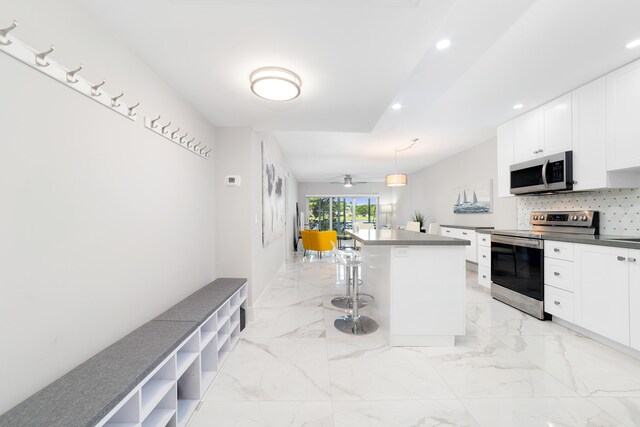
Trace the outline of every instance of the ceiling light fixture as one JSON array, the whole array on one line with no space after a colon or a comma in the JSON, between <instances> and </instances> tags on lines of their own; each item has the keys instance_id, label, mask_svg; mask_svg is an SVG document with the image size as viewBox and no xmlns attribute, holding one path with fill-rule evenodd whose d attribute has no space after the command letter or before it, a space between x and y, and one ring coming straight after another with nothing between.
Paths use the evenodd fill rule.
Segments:
<instances>
[{"instance_id":1,"label":"ceiling light fixture","mask_svg":"<svg viewBox=\"0 0 640 427\"><path fill-rule=\"evenodd\" d=\"M451 40L447 39L442 39L444 40L440 40L436 45L436 48L439 50L444 50L449 48L451 44Z\"/></svg>"},{"instance_id":2,"label":"ceiling light fixture","mask_svg":"<svg viewBox=\"0 0 640 427\"><path fill-rule=\"evenodd\" d=\"M250 75L251 89L254 94L264 99L275 101L288 101L297 98L301 92L301 80L299 76L291 71L278 67L264 67L254 70Z\"/></svg>"},{"instance_id":3,"label":"ceiling light fixture","mask_svg":"<svg viewBox=\"0 0 640 427\"><path fill-rule=\"evenodd\" d=\"M640 39L636 39L626 44L626 48L629 49L631 49L640 46Z\"/></svg>"},{"instance_id":4,"label":"ceiling light fixture","mask_svg":"<svg viewBox=\"0 0 640 427\"><path fill-rule=\"evenodd\" d=\"M400 149L395 149L395 174L386 175L385 182L386 186L390 187L394 187L407 186L408 178L406 174L402 174L398 173L397 162L397 156L398 152L405 151L409 150L416 144L419 139L417 138L412 140L412 143L408 146L404 148Z\"/></svg>"},{"instance_id":5,"label":"ceiling light fixture","mask_svg":"<svg viewBox=\"0 0 640 427\"><path fill-rule=\"evenodd\" d=\"M516 110L520 109L524 107L524 104L520 103L513 105L513 109Z\"/></svg>"},{"instance_id":6,"label":"ceiling light fixture","mask_svg":"<svg viewBox=\"0 0 640 427\"><path fill-rule=\"evenodd\" d=\"M350 188L353 186L352 179L351 175L345 175L344 180L344 187L346 188Z\"/></svg>"},{"instance_id":7,"label":"ceiling light fixture","mask_svg":"<svg viewBox=\"0 0 640 427\"><path fill-rule=\"evenodd\" d=\"M391 105L392 110L396 110L396 111L401 109L402 108L402 104L398 103L395 103Z\"/></svg>"}]
</instances>

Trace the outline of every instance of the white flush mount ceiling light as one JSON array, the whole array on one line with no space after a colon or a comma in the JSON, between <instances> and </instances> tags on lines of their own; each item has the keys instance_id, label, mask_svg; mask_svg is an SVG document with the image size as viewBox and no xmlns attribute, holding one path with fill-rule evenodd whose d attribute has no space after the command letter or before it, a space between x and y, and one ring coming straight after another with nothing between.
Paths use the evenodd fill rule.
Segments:
<instances>
[{"instance_id":1,"label":"white flush mount ceiling light","mask_svg":"<svg viewBox=\"0 0 640 427\"><path fill-rule=\"evenodd\" d=\"M395 174L386 175L385 181L385 185L389 187L398 187L407 185L408 179L407 175L398 173L397 162L397 156L398 152L405 151L409 150L416 144L419 139L417 138L412 140L412 143L408 146L404 148L400 149L395 149Z\"/></svg>"},{"instance_id":2,"label":"white flush mount ceiling light","mask_svg":"<svg viewBox=\"0 0 640 427\"><path fill-rule=\"evenodd\" d=\"M444 40L440 40L436 45L436 48L439 50L445 50L449 48L451 44L451 40L447 39L442 39Z\"/></svg>"},{"instance_id":3,"label":"white flush mount ceiling light","mask_svg":"<svg viewBox=\"0 0 640 427\"><path fill-rule=\"evenodd\" d=\"M524 107L524 104L520 103L513 105L513 109L516 110L520 109Z\"/></svg>"},{"instance_id":4,"label":"white flush mount ceiling light","mask_svg":"<svg viewBox=\"0 0 640 427\"><path fill-rule=\"evenodd\" d=\"M288 101L297 98L301 92L301 80L299 76L291 71L278 67L264 67L255 70L250 75L251 89L254 94L264 99L275 101Z\"/></svg>"},{"instance_id":5,"label":"white flush mount ceiling light","mask_svg":"<svg viewBox=\"0 0 640 427\"><path fill-rule=\"evenodd\" d=\"M391 105L392 110L398 111L399 110L402 108L402 104L398 103L395 103Z\"/></svg>"},{"instance_id":6,"label":"white flush mount ceiling light","mask_svg":"<svg viewBox=\"0 0 640 427\"><path fill-rule=\"evenodd\" d=\"M640 39L636 39L626 44L626 48L628 49L632 49L636 47L640 46Z\"/></svg>"}]
</instances>

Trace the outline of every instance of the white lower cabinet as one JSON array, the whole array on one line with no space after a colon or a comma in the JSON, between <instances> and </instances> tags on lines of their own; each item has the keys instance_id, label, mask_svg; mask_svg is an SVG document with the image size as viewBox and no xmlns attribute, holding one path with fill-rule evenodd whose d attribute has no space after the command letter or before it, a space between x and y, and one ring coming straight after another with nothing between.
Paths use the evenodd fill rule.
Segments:
<instances>
[{"instance_id":1,"label":"white lower cabinet","mask_svg":"<svg viewBox=\"0 0 640 427\"><path fill-rule=\"evenodd\" d=\"M570 292L550 286L545 285L544 303L545 311L554 316L573 323L574 321L574 294Z\"/></svg>"},{"instance_id":2,"label":"white lower cabinet","mask_svg":"<svg viewBox=\"0 0 640 427\"><path fill-rule=\"evenodd\" d=\"M627 260L629 249L591 245L576 244L574 248L575 312L575 323L580 326L617 342L628 345L630 340L629 289L629 264Z\"/></svg>"},{"instance_id":3,"label":"white lower cabinet","mask_svg":"<svg viewBox=\"0 0 640 427\"><path fill-rule=\"evenodd\" d=\"M464 229L452 227L441 227L440 235L465 240L470 242L470 246L465 246L466 256L466 260L473 262L478 262L477 255L477 250L476 233L474 230Z\"/></svg>"},{"instance_id":4,"label":"white lower cabinet","mask_svg":"<svg viewBox=\"0 0 640 427\"><path fill-rule=\"evenodd\" d=\"M629 291L630 301L629 305L630 311L630 343L633 348L640 350L640 250L629 250L628 260L629 262L629 283L630 287Z\"/></svg>"}]
</instances>

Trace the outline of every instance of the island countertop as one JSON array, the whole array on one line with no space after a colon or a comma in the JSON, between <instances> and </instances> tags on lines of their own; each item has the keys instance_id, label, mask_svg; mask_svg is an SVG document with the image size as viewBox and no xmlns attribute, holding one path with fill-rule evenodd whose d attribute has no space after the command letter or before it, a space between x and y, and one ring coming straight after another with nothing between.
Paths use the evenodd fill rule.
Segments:
<instances>
[{"instance_id":1,"label":"island countertop","mask_svg":"<svg viewBox=\"0 0 640 427\"><path fill-rule=\"evenodd\" d=\"M465 246L470 245L470 241L441 236L437 235L433 235L404 230L391 230L383 229L381 230L361 230L357 233L349 231L346 232L356 240L364 245L424 245L457 246Z\"/></svg>"}]
</instances>

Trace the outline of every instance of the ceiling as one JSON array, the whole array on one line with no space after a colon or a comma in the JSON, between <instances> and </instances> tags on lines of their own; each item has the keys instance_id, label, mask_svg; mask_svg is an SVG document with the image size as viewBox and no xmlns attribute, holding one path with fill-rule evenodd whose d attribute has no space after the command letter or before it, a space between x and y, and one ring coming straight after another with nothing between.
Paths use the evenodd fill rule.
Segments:
<instances>
[{"instance_id":1,"label":"ceiling","mask_svg":"<svg viewBox=\"0 0 640 427\"><path fill-rule=\"evenodd\" d=\"M394 149L409 145L413 138L421 138L414 148L398 155L398 170L410 173L495 136L495 126L628 62L640 57L640 49L626 50L624 44L640 37L640 2L636 0L212 0L76 0L97 16L111 31L216 126L241 126L274 132L298 181L334 181L349 172L355 180L379 181L394 170ZM261 66L282 66L301 75L303 95L288 103L274 103L256 98L249 89L248 73ZM444 38L453 40L447 51L435 50L435 43ZM389 108L396 101L404 106L399 112ZM526 107L514 112L512 105L521 102Z\"/></svg>"}]
</instances>

